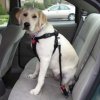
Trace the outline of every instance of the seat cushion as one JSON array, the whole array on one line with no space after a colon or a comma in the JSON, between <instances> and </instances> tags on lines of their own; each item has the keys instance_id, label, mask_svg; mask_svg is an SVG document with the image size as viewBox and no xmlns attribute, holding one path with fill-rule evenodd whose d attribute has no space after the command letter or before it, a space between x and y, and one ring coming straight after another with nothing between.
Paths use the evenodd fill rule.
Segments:
<instances>
[{"instance_id":1,"label":"seat cushion","mask_svg":"<svg viewBox=\"0 0 100 100\"><path fill-rule=\"evenodd\" d=\"M44 86L43 87L40 93L38 93L40 94L36 96L32 95L29 93L31 89L32 89L36 86L37 82L37 79L30 79L27 77L29 74L34 72L34 70L36 62L36 60L38 59L34 58L33 59L28 62L30 63L27 63L27 64L19 79L16 83L12 90L8 100L66 100L66 99L64 96L63 94L62 96L59 86L59 82L57 81L52 77L47 77L45 80ZM67 99L68 100L72 100L71 96L68 98Z\"/></svg>"}]
</instances>

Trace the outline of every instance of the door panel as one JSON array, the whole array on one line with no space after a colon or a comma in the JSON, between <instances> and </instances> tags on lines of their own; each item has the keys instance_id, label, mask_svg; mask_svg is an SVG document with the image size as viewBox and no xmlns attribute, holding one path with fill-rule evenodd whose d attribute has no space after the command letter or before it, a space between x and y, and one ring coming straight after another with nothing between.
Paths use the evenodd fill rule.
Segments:
<instances>
[{"instance_id":1,"label":"door panel","mask_svg":"<svg viewBox=\"0 0 100 100\"><path fill-rule=\"evenodd\" d=\"M30 45L31 43L31 39L29 35L27 34L25 34L25 35L21 41L18 48L19 58L18 56L19 60L19 65L22 67L24 67L29 60L35 56ZM73 39L75 32L76 28L76 24L74 22L70 22L64 23L66 22L59 22L61 21L57 22L58 21L54 22L49 22L54 25L55 29L56 29L62 34L70 41Z\"/></svg>"}]
</instances>

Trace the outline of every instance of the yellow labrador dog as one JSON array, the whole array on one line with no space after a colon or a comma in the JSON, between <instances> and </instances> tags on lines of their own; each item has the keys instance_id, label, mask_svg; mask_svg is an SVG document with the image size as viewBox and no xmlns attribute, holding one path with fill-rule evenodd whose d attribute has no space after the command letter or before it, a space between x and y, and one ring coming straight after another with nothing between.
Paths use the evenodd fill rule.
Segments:
<instances>
[{"instance_id":1,"label":"yellow labrador dog","mask_svg":"<svg viewBox=\"0 0 100 100\"><path fill-rule=\"evenodd\" d=\"M28 33L32 36L35 36L37 38L49 33L50 37L44 38L39 39L36 45L36 51L38 55L39 59L37 62L35 72L27 77L34 78L38 75L38 82L35 88L30 91L30 93L35 95L39 94L40 91L44 83L45 77L48 69L49 67L52 71L55 77L59 76L60 72L59 67L59 52L58 47L56 48L54 53L53 54L55 42L55 36L53 36L55 30L53 26L47 22L47 19L45 15L40 11L34 8L35 9L29 8L24 8L26 9L21 9L16 15L16 17L21 25L22 25L23 29L25 29L27 33ZM67 84L68 86L70 82L73 78L75 74L77 67L76 68L78 61L78 57L74 49L70 43L64 36L59 33L57 37L58 39L59 37L59 41L58 41L61 46L61 62L63 78L62 80L62 84Z\"/></svg>"}]
</instances>

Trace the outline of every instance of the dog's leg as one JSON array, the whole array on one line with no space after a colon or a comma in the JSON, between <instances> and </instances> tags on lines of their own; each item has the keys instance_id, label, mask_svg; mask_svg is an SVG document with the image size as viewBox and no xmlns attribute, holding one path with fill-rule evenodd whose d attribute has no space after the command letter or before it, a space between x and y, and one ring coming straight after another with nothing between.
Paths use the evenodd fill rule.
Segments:
<instances>
[{"instance_id":1,"label":"dog's leg","mask_svg":"<svg viewBox=\"0 0 100 100\"><path fill-rule=\"evenodd\" d=\"M41 59L40 62L40 70L38 78L38 82L34 90L33 88L30 92L32 94L37 95L40 91L44 83L44 81L46 74L49 64L50 60L45 58L46 59Z\"/></svg>"},{"instance_id":2,"label":"dog's leg","mask_svg":"<svg viewBox=\"0 0 100 100\"><path fill-rule=\"evenodd\" d=\"M37 61L35 70L33 74L29 74L28 77L28 78L32 79L37 77L39 73L40 65L38 59Z\"/></svg>"},{"instance_id":3,"label":"dog's leg","mask_svg":"<svg viewBox=\"0 0 100 100\"><path fill-rule=\"evenodd\" d=\"M63 78L62 83L63 85L68 84L69 80L70 82L70 77L67 73L67 75L64 75Z\"/></svg>"}]
</instances>

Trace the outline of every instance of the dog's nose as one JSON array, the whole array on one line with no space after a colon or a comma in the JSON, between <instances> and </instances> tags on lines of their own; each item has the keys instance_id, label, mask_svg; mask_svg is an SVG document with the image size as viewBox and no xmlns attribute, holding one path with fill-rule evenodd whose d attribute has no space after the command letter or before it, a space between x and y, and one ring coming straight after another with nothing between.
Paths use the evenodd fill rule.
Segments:
<instances>
[{"instance_id":1,"label":"dog's nose","mask_svg":"<svg viewBox=\"0 0 100 100\"><path fill-rule=\"evenodd\" d=\"M24 25L25 28L29 28L30 24L31 23L25 22Z\"/></svg>"}]
</instances>

